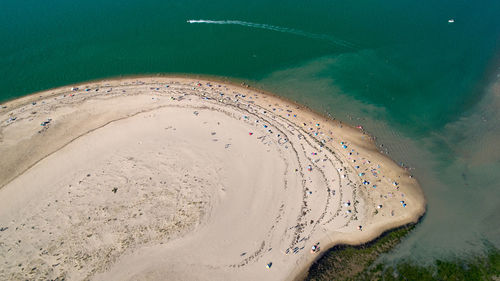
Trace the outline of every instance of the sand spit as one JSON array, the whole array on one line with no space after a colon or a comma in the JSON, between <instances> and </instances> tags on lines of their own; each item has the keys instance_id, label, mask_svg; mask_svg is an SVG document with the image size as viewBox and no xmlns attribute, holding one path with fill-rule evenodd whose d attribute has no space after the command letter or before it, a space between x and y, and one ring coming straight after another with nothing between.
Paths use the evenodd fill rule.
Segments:
<instances>
[{"instance_id":1,"label":"sand spit","mask_svg":"<svg viewBox=\"0 0 500 281\"><path fill-rule=\"evenodd\" d=\"M156 77L101 81L57 89L8 102L0 110L0 280L45 280L49 279L88 280L290 280L301 274L324 250L338 243L360 244L375 238L384 230L416 221L425 211L425 200L417 182L404 170L376 150L369 136L360 130L342 125L285 100L244 87L187 78Z\"/></svg>"}]
</instances>

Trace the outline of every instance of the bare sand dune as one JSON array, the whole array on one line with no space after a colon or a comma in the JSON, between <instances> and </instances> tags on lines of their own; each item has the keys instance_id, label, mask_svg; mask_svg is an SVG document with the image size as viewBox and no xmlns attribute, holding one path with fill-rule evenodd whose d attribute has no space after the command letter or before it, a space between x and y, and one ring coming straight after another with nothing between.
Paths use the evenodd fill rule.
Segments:
<instances>
[{"instance_id":1,"label":"bare sand dune","mask_svg":"<svg viewBox=\"0 0 500 281\"><path fill-rule=\"evenodd\" d=\"M11 101L0 112L0 254L0 279L130 280L288 280L298 277L326 249L338 243L358 244L371 240L387 229L415 221L425 212L425 200L417 182L404 170L376 150L369 136L357 129L345 126L277 97L234 85L184 78L157 77L103 81L62 88ZM319 243L316 253L310 250Z\"/></svg>"}]
</instances>

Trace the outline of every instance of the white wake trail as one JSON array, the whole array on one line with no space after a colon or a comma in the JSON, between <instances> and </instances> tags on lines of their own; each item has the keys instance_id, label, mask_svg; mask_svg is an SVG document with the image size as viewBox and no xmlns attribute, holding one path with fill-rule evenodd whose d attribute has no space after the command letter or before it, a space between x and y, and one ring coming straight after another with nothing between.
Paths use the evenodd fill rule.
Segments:
<instances>
[{"instance_id":1,"label":"white wake trail","mask_svg":"<svg viewBox=\"0 0 500 281\"><path fill-rule=\"evenodd\" d=\"M354 44L349 42L335 37L330 35L322 34L317 34L295 29L265 24L256 23L234 20L223 20L219 21L213 20L203 20L187 20L187 23L194 24L209 24L232 25L240 25L240 26L256 28L269 30L278 32L287 33L310 38L328 41L336 45L346 48L353 49L358 47Z\"/></svg>"}]
</instances>

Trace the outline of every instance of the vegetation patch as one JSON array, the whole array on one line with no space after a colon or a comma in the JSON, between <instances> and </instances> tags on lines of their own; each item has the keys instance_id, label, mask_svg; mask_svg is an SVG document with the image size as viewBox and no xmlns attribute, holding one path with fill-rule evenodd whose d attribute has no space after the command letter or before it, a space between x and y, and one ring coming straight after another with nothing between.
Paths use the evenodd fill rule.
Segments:
<instances>
[{"instance_id":1,"label":"vegetation patch","mask_svg":"<svg viewBox=\"0 0 500 281\"><path fill-rule=\"evenodd\" d=\"M412 224L385 233L375 241L359 246L338 245L333 248L311 266L306 280L311 281L338 280L382 280L386 281L409 280L500 280L500 250L492 245L487 245L488 249L485 255L477 256L466 259L457 259L444 261L436 260L434 265L422 266L403 261L395 265L375 264L375 260L383 253L387 252L399 243L416 225Z\"/></svg>"},{"instance_id":2,"label":"vegetation patch","mask_svg":"<svg viewBox=\"0 0 500 281\"><path fill-rule=\"evenodd\" d=\"M414 228L416 224L410 224L405 226L386 232L375 240L365 244L357 246L343 245L337 245L328 251L316 262L311 266L306 280L312 281L335 280L349 280L353 279L366 270L377 258L381 254L387 252L400 242L402 238Z\"/></svg>"}]
</instances>

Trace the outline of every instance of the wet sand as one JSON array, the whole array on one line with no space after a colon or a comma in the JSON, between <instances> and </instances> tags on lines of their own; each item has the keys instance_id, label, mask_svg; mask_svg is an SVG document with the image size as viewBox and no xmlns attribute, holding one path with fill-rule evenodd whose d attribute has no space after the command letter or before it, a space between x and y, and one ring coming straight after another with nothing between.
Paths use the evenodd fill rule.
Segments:
<instances>
[{"instance_id":1,"label":"wet sand","mask_svg":"<svg viewBox=\"0 0 500 281\"><path fill-rule=\"evenodd\" d=\"M370 137L360 129L343 125L286 100L245 87L212 81L173 77L151 77L101 81L60 88L8 102L0 110L0 238L0 279L138 280L289 280L301 275L324 250L338 243L359 244L369 241L388 229L416 221L425 211L425 200L417 181L407 172L377 150Z\"/></svg>"}]
</instances>

